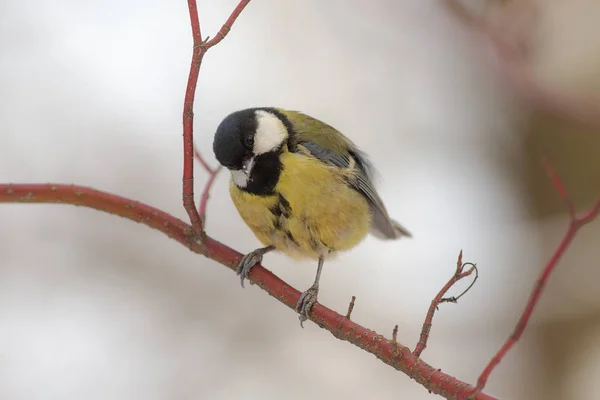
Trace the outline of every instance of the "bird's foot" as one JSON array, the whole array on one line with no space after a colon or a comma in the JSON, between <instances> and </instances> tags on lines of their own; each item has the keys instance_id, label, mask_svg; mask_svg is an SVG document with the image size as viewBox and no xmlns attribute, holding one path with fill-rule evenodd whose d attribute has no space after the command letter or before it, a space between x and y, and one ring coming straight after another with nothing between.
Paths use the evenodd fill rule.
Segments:
<instances>
[{"instance_id":1,"label":"bird's foot","mask_svg":"<svg viewBox=\"0 0 600 400\"><path fill-rule=\"evenodd\" d=\"M251 269L257 264L261 263L263 258L264 254L272 250L274 248L270 247L260 248L255 250L247 254L242 258L237 267L237 273L240 277L242 289L244 286L244 282L249 276Z\"/></svg>"},{"instance_id":2,"label":"bird's foot","mask_svg":"<svg viewBox=\"0 0 600 400\"><path fill-rule=\"evenodd\" d=\"M314 304L317 300L318 293L319 289L318 283L314 283L309 289L302 293L296 305L296 310L299 316L301 327L303 327L303 322L308 319L308 314Z\"/></svg>"}]
</instances>

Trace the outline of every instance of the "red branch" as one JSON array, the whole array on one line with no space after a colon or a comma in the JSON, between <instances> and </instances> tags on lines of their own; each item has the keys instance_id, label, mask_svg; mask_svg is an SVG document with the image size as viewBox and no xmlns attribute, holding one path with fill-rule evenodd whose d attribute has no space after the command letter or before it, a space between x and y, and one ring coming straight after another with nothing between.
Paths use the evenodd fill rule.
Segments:
<instances>
[{"instance_id":1,"label":"red branch","mask_svg":"<svg viewBox=\"0 0 600 400\"><path fill-rule=\"evenodd\" d=\"M242 254L223 244L207 236L201 243L189 240L190 225L162 211L139 202L108 193L81 186L54 184L0 184L0 203L59 203L88 207L139 222L159 231L176 240L194 252L205 256L235 271ZM429 365L419 358L413 355L410 349L373 331L359 325L342 315L316 302L308 316L311 320L337 338L349 342L374 355L385 363L406 374L432 392L451 399L467 399L473 387ZM249 279L266 292L293 310L301 293L260 265L256 265L251 271ZM491 396L480 393L473 397L478 400L495 400Z\"/></svg>"},{"instance_id":2,"label":"red branch","mask_svg":"<svg viewBox=\"0 0 600 400\"><path fill-rule=\"evenodd\" d=\"M526 328L532 314L540 298L549 278L559 261L566 251L579 230L579 229L596 218L600 212L600 197L590 209L581 216L577 216L572 201L569 196L562 181L548 162L545 162L545 168L556 189L567 205L570 215L570 222L569 227L551 258L543 269L535 284L525 308L513 332L488 364L479 377L476 388L472 394L478 394L485 386L490 375L503 358L517 342Z\"/></svg>"},{"instance_id":3,"label":"red branch","mask_svg":"<svg viewBox=\"0 0 600 400\"><path fill-rule=\"evenodd\" d=\"M500 70L502 74L514 90L532 106L541 111L569 119L580 124L587 125L595 129L600 129L600 99L598 95L570 93L560 90L538 80L527 65L521 46L508 38L497 29L484 17L478 17L474 15L458 0L446 0L446 4L455 17L465 26L479 33L488 39L496 51L500 61Z\"/></svg>"},{"instance_id":4,"label":"red branch","mask_svg":"<svg viewBox=\"0 0 600 400\"><path fill-rule=\"evenodd\" d=\"M183 148L184 156L182 192L183 206L187 212L193 228L193 236L200 240L204 235L204 227L202 217L195 205L194 192L194 146L193 127L194 115L193 111L196 88L201 64L205 53L212 47L224 39L234 22L250 0L241 0L213 40L202 40L196 0L188 0L188 4L193 40L193 48L192 59L185 94L183 114ZM203 198L208 198L208 194L203 194Z\"/></svg>"},{"instance_id":5,"label":"red branch","mask_svg":"<svg viewBox=\"0 0 600 400\"><path fill-rule=\"evenodd\" d=\"M458 257L456 269L453 275L432 301L423 324L419 340L413 352L416 357L420 357L421 353L427 347L427 343L432 325L432 321L435 313L438 308L439 304L446 302L453 303L457 303L458 299L468 292L477 280L477 267L471 263L463 263L462 259L463 253L461 249ZM446 293L459 281L466 277L470 276L475 271L476 274L474 279L470 285L458 296L445 298ZM467 271L463 270L467 266L471 266Z\"/></svg>"}]
</instances>

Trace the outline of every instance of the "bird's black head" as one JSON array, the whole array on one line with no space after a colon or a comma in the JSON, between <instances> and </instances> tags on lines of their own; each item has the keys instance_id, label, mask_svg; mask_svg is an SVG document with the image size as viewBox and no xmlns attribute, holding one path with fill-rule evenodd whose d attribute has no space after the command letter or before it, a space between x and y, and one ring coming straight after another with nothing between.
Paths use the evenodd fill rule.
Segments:
<instances>
[{"instance_id":1,"label":"bird's black head","mask_svg":"<svg viewBox=\"0 0 600 400\"><path fill-rule=\"evenodd\" d=\"M281 171L281 163L279 159L279 155L289 135L287 127L289 123L281 113L271 108L252 108L234 112L228 116L218 125L213 144L213 150L219 163L231 171L233 181L238 187L255 194L266 194L272 192Z\"/></svg>"},{"instance_id":2,"label":"bird's black head","mask_svg":"<svg viewBox=\"0 0 600 400\"><path fill-rule=\"evenodd\" d=\"M227 116L219 125L216 131L213 144L213 151L219 163L230 170L242 170L245 162L253 156L253 150L255 135L257 127L257 121L254 108L235 112Z\"/></svg>"}]
</instances>

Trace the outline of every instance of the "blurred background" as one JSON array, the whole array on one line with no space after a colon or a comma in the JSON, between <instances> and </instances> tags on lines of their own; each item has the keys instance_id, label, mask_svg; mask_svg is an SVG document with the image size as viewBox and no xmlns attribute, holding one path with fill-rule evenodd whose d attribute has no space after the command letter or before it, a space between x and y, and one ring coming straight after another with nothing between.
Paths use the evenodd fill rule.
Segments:
<instances>
[{"instance_id":1,"label":"blurred background","mask_svg":"<svg viewBox=\"0 0 600 400\"><path fill-rule=\"evenodd\" d=\"M399 342L413 348L430 301L453 272L459 250L480 267L479 282L457 305L444 304L437 315L424 360L458 378L472 383L514 327L537 276L568 225L564 207L539 165L542 152L553 163L580 208L588 207L600 192L600 134L560 118L532 112L497 70L498 59L486 40L462 27L438 0L318 1L289 2L255 0L246 8L228 37L204 57L196 99L196 139L199 150L213 166L212 137L218 122L232 110L254 106L277 106L304 111L338 128L370 154L380 173L379 190L391 214L412 232L415 239L392 243L367 238L361 246L324 266L319 301L343 314L352 295L358 297L352 319L389 337L396 323ZM296 315L253 285L242 290L232 271L194 254L159 233L120 218L73 206L0 204L0 339L0 399L329 399L333 398L424 399L435 397L407 377L310 323L301 330ZM0 5L0 182L74 182L133 198L187 219L181 204L181 112L191 53L191 35L186 1L157 0L93 1L4 0ZM583 229L551 280L528 331L491 377L486 392L504 399L600 398L600 371L599 222ZM600 91L600 5L594 0L472 2L470 6L513 36L531 38L528 66L543 82L579 93ZM212 192L208 213L208 234L244 253L260 245L237 215L228 195L228 174L221 174ZM264 264L300 291L310 287L317 265L268 254ZM214 35L237 1L198 1L203 35ZM535 18L516 25L511 23L520 5L535 7ZM197 166L198 194L207 174Z\"/></svg>"}]
</instances>

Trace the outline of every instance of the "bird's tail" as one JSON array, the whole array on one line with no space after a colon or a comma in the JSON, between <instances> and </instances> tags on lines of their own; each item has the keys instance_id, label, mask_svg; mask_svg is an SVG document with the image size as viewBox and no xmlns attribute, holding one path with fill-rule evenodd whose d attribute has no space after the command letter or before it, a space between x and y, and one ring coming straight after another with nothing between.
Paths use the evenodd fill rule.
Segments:
<instances>
[{"instance_id":1,"label":"bird's tail","mask_svg":"<svg viewBox=\"0 0 600 400\"><path fill-rule=\"evenodd\" d=\"M395 240L404 237L412 238L412 234L405 228L397 222L384 215L381 213L374 213L371 228L371 234L379 239L386 240Z\"/></svg>"}]
</instances>

